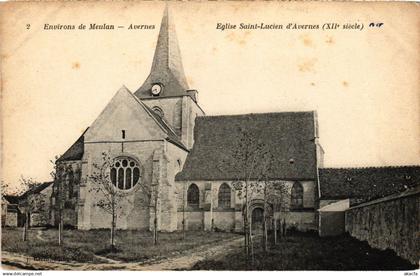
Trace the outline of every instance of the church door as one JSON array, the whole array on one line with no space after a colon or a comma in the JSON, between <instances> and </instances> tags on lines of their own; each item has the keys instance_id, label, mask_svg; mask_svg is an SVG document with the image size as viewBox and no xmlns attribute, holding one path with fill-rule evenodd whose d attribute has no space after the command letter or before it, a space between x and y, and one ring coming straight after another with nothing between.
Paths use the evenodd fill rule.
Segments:
<instances>
[{"instance_id":1,"label":"church door","mask_svg":"<svg viewBox=\"0 0 420 276\"><path fill-rule=\"evenodd\" d=\"M263 230L263 223L264 211L262 208L256 207L258 208L254 208L252 212L251 221L252 229L253 233L257 234L262 232Z\"/></svg>"}]
</instances>

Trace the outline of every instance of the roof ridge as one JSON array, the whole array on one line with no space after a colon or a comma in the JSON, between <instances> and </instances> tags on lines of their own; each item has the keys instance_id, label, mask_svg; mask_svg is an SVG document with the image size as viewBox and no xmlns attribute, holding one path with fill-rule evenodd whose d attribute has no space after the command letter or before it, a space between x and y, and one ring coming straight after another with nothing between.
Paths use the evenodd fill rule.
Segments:
<instances>
[{"instance_id":1,"label":"roof ridge","mask_svg":"<svg viewBox=\"0 0 420 276\"><path fill-rule=\"evenodd\" d=\"M167 130L166 130L151 112L151 108L150 110L146 104L145 104L136 96L127 89L127 90L132 97L138 102L140 106L142 106L149 115L159 126L164 132L166 134L168 134Z\"/></svg>"},{"instance_id":2,"label":"roof ridge","mask_svg":"<svg viewBox=\"0 0 420 276\"><path fill-rule=\"evenodd\" d=\"M70 150L75 148L73 147L77 147L77 144L81 142L81 139L84 139L84 136L87 131L90 127L87 127L83 132L76 140L73 144L71 144L69 148L60 156L59 157L55 162L68 161L69 161L68 159L69 157L65 154L69 155L71 151ZM72 158L69 159L72 160Z\"/></svg>"},{"instance_id":3,"label":"roof ridge","mask_svg":"<svg viewBox=\"0 0 420 276\"><path fill-rule=\"evenodd\" d=\"M177 136L175 130L168 124L164 118L161 118L161 120L157 120L160 122L161 121L172 133L173 134ZM150 112L153 116L153 117L157 118L153 115L160 116L154 112L152 108L151 108L145 104L143 103L144 105ZM140 98L139 100L141 101Z\"/></svg>"},{"instance_id":4,"label":"roof ridge","mask_svg":"<svg viewBox=\"0 0 420 276\"><path fill-rule=\"evenodd\" d=\"M266 115L285 114L306 114L304 113L310 114L316 112L315 110L310 110L312 111L293 111L275 112L270 112L252 113L234 114L229 114L211 115L202 116L196 117L201 119L223 117L236 117L254 115Z\"/></svg>"},{"instance_id":5,"label":"roof ridge","mask_svg":"<svg viewBox=\"0 0 420 276\"><path fill-rule=\"evenodd\" d=\"M149 115L158 125L164 132L167 136L166 138L170 138L171 139L176 138L177 140L176 142L183 146L185 148L186 148L176 133L172 128L171 126L166 123L166 121L161 118L160 117L160 121L157 117L158 115L138 97L132 93L127 89L127 90L132 97L142 106Z\"/></svg>"},{"instance_id":6,"label":"roof ridge","mask_svg":"<svg viewBox=\"0 0 420 276\"><path fill-rule=\"evenodd\" d=\"M416 167L420 168L420 164L418 165L399 165L381 166L372 166L354 167L330 167L318 168L321 170L332 169L337 170L341 170L360 169L379 169L398 168L416 168Z\"/></svg>"}]
</instances>

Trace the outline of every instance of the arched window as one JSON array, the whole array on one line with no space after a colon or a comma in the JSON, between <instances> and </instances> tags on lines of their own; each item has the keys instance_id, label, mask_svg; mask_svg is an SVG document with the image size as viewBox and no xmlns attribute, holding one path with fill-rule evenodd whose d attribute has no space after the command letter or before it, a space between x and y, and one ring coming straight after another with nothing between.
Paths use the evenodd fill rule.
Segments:
<instances>
[{"instance_id":1,"label":"arched window","mask_svg":"<svg viewBox=\"0 0 420 276\"><path fill-rule=\"evenodd\" d=\"M139 181L140 177L140 166L137 161L132 158L128 157L117 157L111 166L110 173L110 177L112 184L122 190L126 190L130 189L136 185Z\"/></svg>"},{"instance_id":2,"label":"arched window","mask_svg":"<svg viewBox=\"0 0 420 276\"><path fill-rule=\"evenodd\" d=\"M231 206L231 190L229 186L225 183L224 183L220 186L218 196L218 206L224 208L230 208Z\"/></svg>"},{"instance_id":3,"label":"arched window","mask_svg":"<svg viewBox=\"0 0 420 276\"><path fill-rule=\"evenodd\" d=\"M291 208L302 208L303 206L303 188L301 184L302 183L296 182L293 185L291 192Z\"/></svg>"},{"instance_id":4,"label":"arched window","mask_svg":"<svg viewBox=\"0 0 420 276\"><path fill-rule=\"evenodd\" d=\"M199 205L199 190L196 184L191 184L188 189L187 192L187 205L191 207L198 207Z\"/></svg>"}]
</instances>

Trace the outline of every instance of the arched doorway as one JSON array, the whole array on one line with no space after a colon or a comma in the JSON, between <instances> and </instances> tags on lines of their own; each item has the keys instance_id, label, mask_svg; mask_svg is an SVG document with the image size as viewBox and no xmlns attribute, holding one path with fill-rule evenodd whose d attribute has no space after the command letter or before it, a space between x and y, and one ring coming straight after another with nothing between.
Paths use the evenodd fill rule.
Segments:
<instances>
[{"instance_id":1,"label":"arched doorway","mask_svg":"<svg viewBox=\"0 0 420 276\"><path fill-rule=\"evenodd\" d=\"M253 209L251 215L251 228L253 233L259 233L263 231L264 209L260 207L257 207Z\"/></svg>"}]
</instances>

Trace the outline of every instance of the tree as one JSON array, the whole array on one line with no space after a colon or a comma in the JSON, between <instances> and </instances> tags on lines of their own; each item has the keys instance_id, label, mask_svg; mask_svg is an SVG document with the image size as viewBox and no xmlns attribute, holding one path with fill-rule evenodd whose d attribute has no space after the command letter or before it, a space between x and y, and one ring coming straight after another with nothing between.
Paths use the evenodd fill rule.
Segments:
<instances>
[{"instance_id":1,"label":"tree","mask_svg":"<svg viewBox=\"0 0 420 276\"><path fill-rule=\"evenodd\" d=\"M274 243L277 244L277 222L278 218L276 218L275 213L279 214L280 220L285 218L288 213L289 207L290 189L285 182L279 181L271 181L267 179L263 181L264 214L264 234L263 238L264 244L264 250L267 251L268 249L268 242L267 225L269 221L273 221L274 227Z\"/></svg>"},{"instance_id":2,"label":"tree","mask_svg":"<svg viewBox=\"0 0 420 276\"><path fill-rule=\"evenodd\" d=\"M55 160L50 160L51 164L53 165L53 169L50 174L54 182L52 197L55 200L52 203L52 208L54 211L54 215L53 219L57 222L58 220L58 244L61 245L63 240L64 212L65 208L74 208L74 201L72 201L74 188L76 183L80 183L81 169L79 165L74 168L73 164L68 162L58 161L59 156L55 156Z\"/></svg>"},{"instance_id":3,"label":"tree","mask_svg":"<svg viewBox=\"0 0 420 276\"><path fill-rule=\"evenodd\" d=\"M2 180L0 184L1 190L1 194L2 196L9 195L19 195L25 192L26 186L22 186L21 183L17 186L10 183L6 182Z\"/></svg>"},{"instance_id":4,"label":"tree","mask_svg":"<svg viewBox=\"0 0 420 276\"><path fill-rule=\"evenodd\" d=\"M177 199L181 201L182 203L181 212L182 210L182 239L185 240L186 234L186 218L185 214L186 210L185 211L186 199L186 185L184 182L182 185L182 190L176 190L175 193L177 195Z\"/></svg>"},{"instance_id":5,"label":"tree","mask_svg":"<svg viewBox=\"0 0 420 276\"><path fill-rule=\"evenodd\" d=\"M25 216L25 220L23 228L23 241L27 241L27 234L29 226L30 221L30 217L32 213L37 213L42 214L46 212L46 198L45 194L35 192L35 188L41 184L37 182L30 178L26 178L21 176L20 182L21 186L27 191L22 195L22 198L19 203L19 208L24 211Z\"/></svg>"},{"instance_id":6,"label":"tree","mask_svg":"<svg viewBox=\"0 0 420 276\"><path fill-rule=\"evenodd\" d=\"M64 200L65 200L63 183L67 176L66 174L68 170L63 164L57 164L57 160L59 159L59 156L55 156L55 160L49 160L53 165L53 169L50 174L54 181L54 185L56 190L53 194L56 202L52 208L57 209L58 219L58 244L61 245L63 241L63 218ZM54 215L55 217L55 212Z\"/></svg>"},{"instance_id":7,"label":"tree","mask_svg":"<svg viewBox=\"0 0 420 276\"><path fill-rule=\"evenodd\" d=\"M88 180L92 183L89 191L94 193L98 195L96 205L106 213L107 213L111 216L110 235L110 244L111 250L115 250L115 234L116 228L117 214L123 212L122 203L125 197L125 193L124 193L116 187L115 187L110 178L109 169L113 164L113 160L109 156L107 153L102 153L102 164L99 165L95 163L93 164L94 172L88 176Z\"/></svg>"},{"instance_id":8,"label":"tree","mask_svg":"<svg viewBox=\"0 0 420 276\"><path fill-rule=\"evenodd\" d=\"M153 228L153 241L154 245L157 245L158 241L158 219L157 212L160 202L159 183L159 179L156 184L155 182L154 185L149 186L142 184L140 184L143 192L147 196L149 204L149 208L153 208L154 209Z\"/></svg>"},{"instance_id":9,"label":"tree","mask_svg":"<svg viewBox=\"0 0 420 276\"><path fill-rule=\"evenodd\" d=\"M271 158L269 150L263 141L253 133L239 128L240 132L236 146L232 148L226 159L222 161L222 166L219 168L231 167L238 178L233 187L238 191L238 196L244 200L243 214L244 224L244 245L247 265L250 254L253 260L253 247L250 222L250 214L249 210L250 204L250 199L254 193L258 193L261 187L258 183L266 177Z\"/></svg>"}]
</instances>

